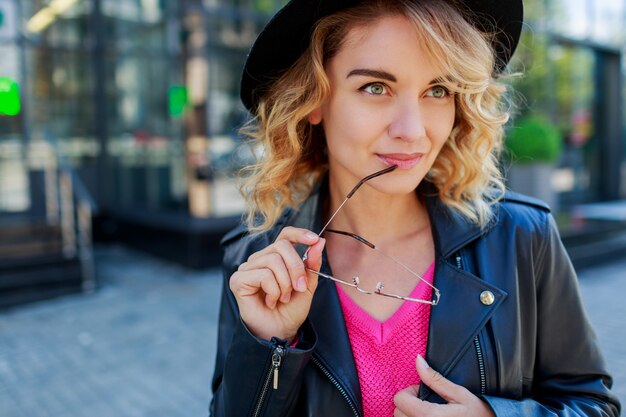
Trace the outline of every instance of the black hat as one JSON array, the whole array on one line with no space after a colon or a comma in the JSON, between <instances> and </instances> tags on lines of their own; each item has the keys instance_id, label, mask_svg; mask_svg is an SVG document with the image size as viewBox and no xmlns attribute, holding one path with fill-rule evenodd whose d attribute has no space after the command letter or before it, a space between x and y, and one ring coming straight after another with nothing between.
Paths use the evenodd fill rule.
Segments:
<instances>
[{"instance_id":1,"label":"black hat","mask_svg":"<svg viewBox=\"0 0 626 417\"><path fill-rule=\"evenodd\" d=\"M296 61L309 45L313 27L317 21L326 16L360 3L365 0L292 0L278 11L261 32L250 51L245 64L241 81L241 98L245 106L250 110L254 110L267 88L287 69ZM480 30L496 31L496 35L493 41L493 46L496 53L496 72L502 71L510 59L519 41L523 20L523 7L522 0L460 0L459 3L466 9L474 13L470 22Z\"/></svg>"}]
</instances>

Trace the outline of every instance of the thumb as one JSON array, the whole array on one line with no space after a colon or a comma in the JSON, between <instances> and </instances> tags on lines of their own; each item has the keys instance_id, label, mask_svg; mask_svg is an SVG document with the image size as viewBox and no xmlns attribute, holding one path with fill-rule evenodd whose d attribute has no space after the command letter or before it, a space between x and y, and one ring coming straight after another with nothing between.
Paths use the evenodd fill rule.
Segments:
<instances>
[{"instance_id":1,"label":"thumb","mask_svg":"<svg viewBox=\"0 0 626 417\"><path fill-rule=\"evenodd\" d=\"M319 271L321 267L322 261L322 254L326 241L325 239L321 238L314 244L309 248L307 255L307 259L305 262L305 267L315 271ZM307 289L314 291L317 285L318 278L317 274L311 272L307 272Z\"/></svg>"},{"instance_id":2,"label":"thumb","mask_svg":"<svg viewBox=\"0 0 626 417\"><path fill-rule=\"evenodd\" d=\"M444 377L438 372L429 366L425 359L420 355L418 355L416 361L416 367L421 380L421 381L441 397L449 403L458 403L464 398L464 394L468 391L465 388L452 382Z\"/></svg>"}]
</instances>

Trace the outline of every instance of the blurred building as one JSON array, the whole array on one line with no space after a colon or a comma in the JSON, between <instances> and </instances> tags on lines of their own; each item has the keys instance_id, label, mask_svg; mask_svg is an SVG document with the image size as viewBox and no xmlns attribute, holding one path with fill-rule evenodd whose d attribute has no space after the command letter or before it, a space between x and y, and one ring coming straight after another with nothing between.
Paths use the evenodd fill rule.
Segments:
<instances>
[{"instance_id":1,"label":"blurred building","mask_svg":"<svg viewBox=\"0 0 626 417\"><path fill-rule=\"evenodd\" d=\"M246 53L257 33L283 0L0 0L0 235L9 236L10 225L40 219L56 222L62 235L63 202L73 201L74 223L66 227L65 236L79 223L77 209L81 200L96 213L96 238L120 240L194 267L219 263L218 238L238 221L243 205L234 177L237 170L251 160L251 151L244 146L236 128L248 117L238 98L238 82ZM567 143L549 182L558 197L559 212L566 213L582 204L626 198L626 164L623 48L626 40L626 0L526 0L528 27L513 65L528 75L513 82L527 98L519 113L541 113L557 125ZM64 198L57 180L63 171L71 173L71 188Z\"/></svg>"},{"instance_id":2,"label":"blurred building","mask_svg":"<svg viewBox=\"0 0 626 417\"><path fill-rule=\"evenodd\" d=\"M513 85L522 95L517 97L517 115L508 132L514 131L526 117L541 117L553 126L558 133L562 150L557 159L545 165L536 177L520 190L538 196L550 202L561 230L561 234L575 265L583 266L626 255L626 129L624 49L626 45L626 1L619 0L525 0L526 28L512 64L513 69L524 73L521 78L514 78ZM510 188L515 188L519 181L509 181ZM515 169L514 165L510 171L512 179ZM521 172L529 176L527 168Z\"/></svg>"},{"instance_id":3,"label":"blurred building","mask_svg":"<svg viewBox=\"0 0 626 417\"><path fill-rule=\"evenodd\" d=\"M238 169L251 161L251 152L241 144L237 129L248 117L237 96L239 75L248 47L279 2L275 0L226 1L118 0L0 0L0 173L0 231L7 245L17 239L20 245L0 252L0 258L40 252L41 233L33 233L33 223L55 223L57 235L63 235L60 177L62 168L73 173L70 193L82 188L95 211L95 238L120 240L196 268L220 262L219 237L239 220L243 205L234 177ZM64 244L61 238L47 246L58 249ZM78 225L76 212L73 225L65 225L65 236L70 236L69 227ZM27 246L21 233L31 233Z\"/></svg>"}]
</instances>

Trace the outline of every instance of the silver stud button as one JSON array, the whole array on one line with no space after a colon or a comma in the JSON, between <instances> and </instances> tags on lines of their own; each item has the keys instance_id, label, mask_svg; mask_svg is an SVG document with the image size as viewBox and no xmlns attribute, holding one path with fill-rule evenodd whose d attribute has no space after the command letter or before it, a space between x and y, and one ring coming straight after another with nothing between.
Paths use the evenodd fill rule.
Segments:
<instances>
[{"instance_id":1,"label":"silver stud button","mask_svg":"<svg viewBox=\"0 0 626 417\"><path fill-rule=\"evenodd\" d=\"M494 294L490 291L483 291L480 295L480 299L481 303L487 306L488 306L494 303L495 299L495 298Z\"/></svg>"}]
</instances>

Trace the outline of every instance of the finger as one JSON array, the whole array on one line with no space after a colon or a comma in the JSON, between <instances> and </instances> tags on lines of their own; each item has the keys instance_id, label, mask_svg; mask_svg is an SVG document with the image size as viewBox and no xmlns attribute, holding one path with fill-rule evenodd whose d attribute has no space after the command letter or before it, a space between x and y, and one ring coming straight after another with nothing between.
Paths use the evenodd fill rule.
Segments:
<instances>
[{"instance_id":1,"label":"finger","mask_svg":"<svg viewBox=\"0 0 626 417\"><path fill-rule=\"evenodd\" d=\"M393 399L396 409L410 416L433 415L435 404L430 403L419 399L416 394L418 386L411 386L400 391L395 395Z\"/></svg>"},{"instance_id":2,"label":"finger","mask_svg":"<svg viewBox=\"0 0 626 417\"><path fill-rule=\"evenodd\" d=\"M275 277L274 273L268 269L264 269L262 275L260 282L260 286L265 294L265 303L268 308L274 309L281 295L280 288Z\"/></svg>"},{"instance_id":3,"label":"finger","mask_svg":"<svg viewBox=\"0 0 626 417\"><path fill-rule=\"evenodd\" d=\"M306 291L306 286L299 286L299 280L301 277L305 277L306 272L304 263L300 256L292 245L286 240L280 240L275 243L276 249L281 256L287 269L290 280L290 286L297 291L303 292Z\"/></svg>"},{"instance_id":4,"label":"finger","mask_svg":"<svg viewBox=\"0 0 626 417\"><path fill-rule=\"evenodd\" d=\"M317 234L307 229L289 226L282 229L278 236L276 240L284 239L289 241L293 243L300 243L305 244L309 246L316 243L320 239Z\"/></svg>"},{"instance_id":5,"label":"finger","mask_svg":"<svg viewBox=\"0 0 626 417\"><path fill-rule=\"evenodd\" d=\"M319 240L319 236L310 230L288 226L281 230L274 243L285 240L291 244L298 244L311 245L315 243ZM248 261L254 260L258 257L262 256L275 250L273 243L249 256Z\"/></svg>"},{"instance_id":6,"label":"finger","mask_svg":"<svg viewBox=\"0 0 626 417\"><path fill-rule=\"evenodd\" d=\"M416 367L422 382L425 384L442 398L450 403L461 403L467 396L468 390L461 386L450 381L428 365L424 358L418 355L416 361Z\"/></svg>"},{"instance_id":7,"label":"finger","mask_svg":"<svg viewBox=\"0 0 626 417\"><path fill-rule=\"evenodd\" d=\"M322 260L322 255L323 251L326 241L324 238L320 238L319 241L310 247L307 259L304 263L306 267L317 271L321 268Z\"/></svg>"},{"instance_id":8,"label":"finger","mask_svg":"<svg viewBox=\"0 0 626 417\"><path fill-rule=\"evenodd\" d=\"M274 243L284 240L290 242L290 244L303 244L309 246L315 244L319 240L319 236L313 232L307 229L299 228L288 226L281 230ZM274 251L274 247L273 244L251 255L247 260L252 260L257 257Z\"/></svg>"},{"instance_id":9,"label":"finger","mask_svg":"<svg viewBox=\"0 0 626 417\"><path fill-rule=\"evenodd\" d=\"M280 302L286 303L290 301L292 289L292 279L285 264L283 257L278 253L273 253L265 256L263 259L266 263L265 267L272 271L280 289Z\"/></svg>"},{"instance_id":10,"label":"finger","mask_svg":"<svg viewBox=\"0 0 626 417\"><path fill-rule=\"evenodd\" d=\"M306 288L301 289L296 286L299 277L303 277L305 274L304 264L293 246L285 240L281 240L270 246L274 252L269 252L262 255L257 253L253 259L252 258L239 266L239 271L249 271L262 268L270 268L274 273L281 289L281 301L286 304L291 298L292 289L305 292Z\"/></svg>"},{"instance_id":11,"label":"finger","mask_svg":"<svg viewBox=\"0 0 626 417\"><path fill-rule=\"evenodd\" d=\"M407 387L402 390L406 392L414 397L419 398L419 385L412 385L408 387Z\"/></svg>"},{"instance_id":12,"label":"finger","mask_svg":"<svg viewBox=\"0 0 626 417\"><path fill-rule=\"evenodd\" d=\"M322 261L322 254L326 241L325 239L321 238L318 242L312 246L310 248L307 260L304 263L306 267L315 271L319 271L321 267ZM304 283L309 291L314 292L317 286L318 278L317 274L310 272L306 273L306 281L303 276L298 281L298 285Z\"/></svg>"},{"instance_id":13,"label":"finger","mask_svg":"<svg viewBox=\"0 0 626 417\"><path fill-rule=\"evenodd\" d=\"M266 268L249 271L239 271L234 273L230 281L230 288L236 298L255 296L262 292L264 293L264 301L267 307L271 309L275 308L277 302L281 294L279 286L272 271Z\"/></svg>"},{"instance_id":14,"label":"finger","mask_svg":"<svg viewBox=\"0 0 626 417\"><path fill-rule=\"evenodd\" d=\"M396 417L409 417L409 416L400 410L401 409L395 408L393 416Z\"/></svg>"}]
</instances>

